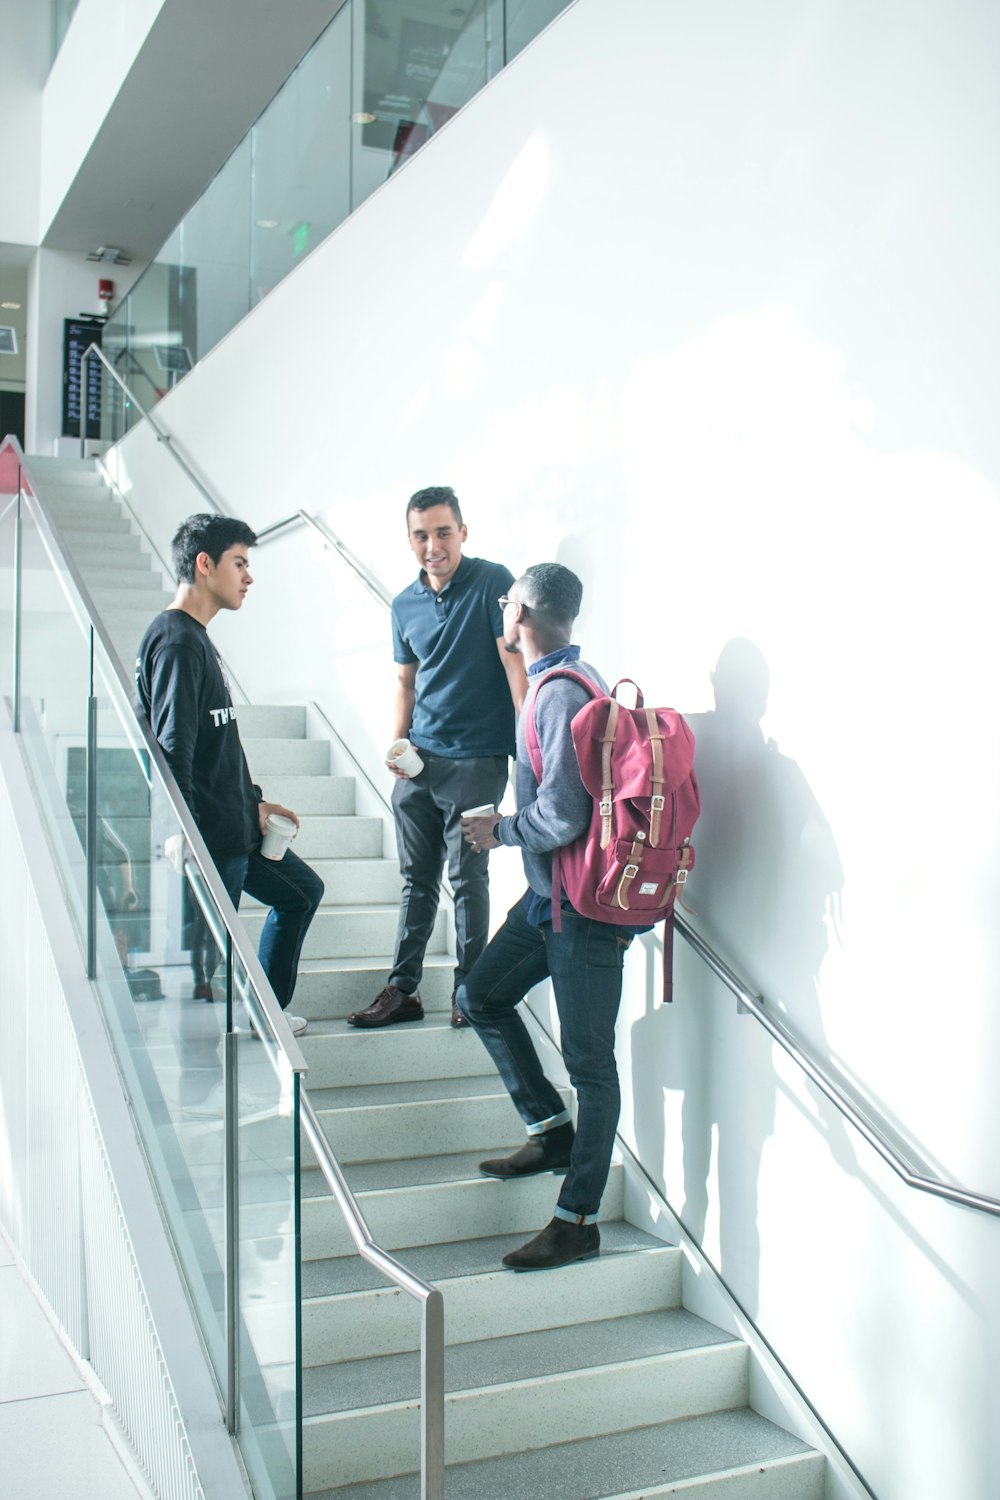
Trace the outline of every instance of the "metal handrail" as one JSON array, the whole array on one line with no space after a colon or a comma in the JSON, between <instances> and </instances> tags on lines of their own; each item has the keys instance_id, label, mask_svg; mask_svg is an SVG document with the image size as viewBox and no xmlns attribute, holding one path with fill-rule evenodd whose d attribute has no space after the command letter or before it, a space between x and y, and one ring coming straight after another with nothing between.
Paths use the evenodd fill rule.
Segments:
<instances>
[{"instance_id":1,"label":"metal handrail","mask_svg":"<svg viewBox=\"0 0 1000 1500\"><path fill-rule=\"evenodd\" d=\"M346 545L322 522L300 509L256 532L258 544L270 540L277 532L294 524L304 524L318 534L326 545L330 546L354 572L362 584L378 603L387 609L391 608L392 596L355 556Z\"/></svg>"},{"instance_id":2,"label":"metal handrail","mask_svg":"<svg viewBox=\"0 0 1000 1500\"><path fill-rule=\"evenodd\" d=\"M421 1338L421 1500L438 1500L444 1493L444 1301L442 1292L416 1276L374 1242L363 1214L332 1152L311 1100L304 1090L301 1097L301 1124L317 1157L320 1169L343 1214L353 1241L361 1256L403 1290L420 1302L422 1313Z\"/></svg>"},{"instance_id":3,"label":"metal handrail","mask_svg":"<svg viewBox=\"0 0 1000 1500\"><path fill-rule=\"evenodd\" d=\"M86 457L86 361L92 356L96 356L130 401L149 424L158 442L162 443L212 510L220 515L226 512L175 446L171 435L158 425L150 413L146 410L119 373L109 361L98 344L92 342L80 356L81 421L80 426L80 458Z\"/></svg>"},{"instance_id":4,"label":"metal handrail","mask_svg":"<svg viewBox=\"0 0 1000 1500\"><path fill-rule=\"evenodd\" d=\"M984 1194L969 1191L933 1174L926 1164L913 1156L909 1161L891 1141L886 1124L876 1109L863 1109L806 1050L781 1019L768 1007L763 997L753 992L683 917L674 915L676 928L698 955L747 1010L874 1149L908 1187L1000 1218L1000 1200Z\"/></svg>"}]
</instances>

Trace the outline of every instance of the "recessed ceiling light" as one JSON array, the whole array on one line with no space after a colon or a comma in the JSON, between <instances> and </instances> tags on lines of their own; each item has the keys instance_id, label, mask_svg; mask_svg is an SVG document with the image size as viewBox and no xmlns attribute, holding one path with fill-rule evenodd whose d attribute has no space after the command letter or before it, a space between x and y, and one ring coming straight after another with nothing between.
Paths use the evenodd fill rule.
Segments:
<instances>
[{"instance_id":1,"label":"recessed ceiling light","mask_svg":"<svg viewBox=\"0 0 1000 1500\"><path fill-rule=\"evenodd\" d=\"M20 310L22 305L20 302L12 301L4 301L0 303L0 308L7 310Z\"/></svg>"},{"instance_id":2,"label":"recessed ceiling light","mask_svg":"<svg viewBox=\"0 0 1000 1500\"><path fill-rule=\"evenodd\" d=\"M255 221L257 227L264 229L273 229L278 227L279 220L271 218L263 218Z\"/></svg>"},{"instance_id":3,"label":"recessed ceiling light","mask_svg":"<svg viewBox=\"0 0 1000 1500\"><path fill-rule=\"evenodd\" d=\"M368 111L359 111L351 114L351 122L355 124L365 125L377 122L377 115Z\"/></svg>"}]
</instances>

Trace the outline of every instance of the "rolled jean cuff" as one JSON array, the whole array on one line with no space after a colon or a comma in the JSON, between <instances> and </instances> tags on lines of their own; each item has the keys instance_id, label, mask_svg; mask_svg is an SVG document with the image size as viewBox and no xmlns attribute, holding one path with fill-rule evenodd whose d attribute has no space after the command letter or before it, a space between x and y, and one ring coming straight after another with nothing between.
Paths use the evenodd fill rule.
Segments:
<instances>
[{"instance_id":1,"label":"rolled jean cuff","mask_svg":"<svg viewBox=\"0 0 1000 1500\"><path fill-rule=\"evenodd\" d=\"M597 1212L590 1214L576 1214L557 1205L554 1209L554 1216L562 1221L579 1225L585 1225L597 1222L598 1216Z\"/></svg>"},{"instance_id":2,"label":"rolled jean cuff","mask_svg":"<svg viewBox=\"0 0 1000 1500\"><path fill-rule=\"evenodd\" d=\"M571 1122L571 1116L567 1110L563 1110L558 1114L535 1124L526 1126L528 1137L542 1134L554 1128Z\"/></svg>"}]
</instances>

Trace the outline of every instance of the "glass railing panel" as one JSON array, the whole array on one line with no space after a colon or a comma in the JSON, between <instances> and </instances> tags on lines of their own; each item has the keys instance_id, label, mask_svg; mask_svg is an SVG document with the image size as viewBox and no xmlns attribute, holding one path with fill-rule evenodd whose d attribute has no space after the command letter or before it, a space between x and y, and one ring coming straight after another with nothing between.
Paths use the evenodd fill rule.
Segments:
<instances>
[{"instance_id":1,"label":"glass railing panel","mask_svg":"<svg viewBox=\"0 0 1000 1500\"><path fill-rule=\"evenodd\" d=\"M248 134L186 217L180 229L180 264L178 268L178 299L176 367L170 381L171 385L246 315L250 306L250 191L252 136Z\"/></svg>"},{"instance_id":2,"label":"glass railing panel","mask_svg":"<svg viewBox=\"0 0 1000 1500\"><path fill-rule=\"evenodd\" d=\"M102 351L112 367L138 395L138 381L134 384L129 378L128 358L128 337L131 308L131 296L127 295L109 317L102 334ZM138 414L130 410L128 401L121 387L106 372L102 372L101 401L101 440L106 446L115 443L129 430L130 423ZM145 384L145 371L139 371L140 376Z\"/></svg>"},{"instance_id":3,"label":"glass railing panel","mask_svg":"<svg viewBox=\"0 0 1000 1500\"><path fill-rule=\"evenodd\" d=\"M254 127L251 227L251 299L256 304L350 213L350 148L352 128L345 105L349 97L351 50L351 17L348 5L338 15Z\"/></svg>"},{"instance_id":4,"label":"glass railing panel","mask_svg":"<svg viewBox=\"0 0 1000 1500\"><path fill-rule=\"evenodd\" d=\"M505 32L504 61L509 62L554 19L566 8L568 0L503 0Z\"/></svg>"},{"instance_id":5,"label":"glass railing panel","mask_svg":"<svg viewBox=\"0 0 1000 1500\"><path fill-rule=\"evenodd\" d=\"M298 1431L300 1392L298 1086L285 1056L268 1037L264 1024L253 1020L252 1008L241 1001L237 1008L239 1159L238 1191L239 1239L239 1372L241 1444L256 1492L273 1494L279 1500L295 1500L298 1468ZM234 984L238 995L248 995L248 979L237 961Z\"/></svg>"},{"instance_id":6,"label":"glass railing panel","mask_svg":"<svg viewBox=\"0 0 1000 1500\"><path fill-rule=\"evenodd\" d=\"M477 0L468 8L441 3L423 8L418 17L405 5L377 0L353 0L355 14L351 118L360 125L353 136L352 205L354 209L410 157L482 87L487 78L487 42L485 0Z\"/></svg>"},{"instance_id":7,"label":"glass railing panel","mask_svg":"<svg viewBox=\"0 0 1000 1500\"><path fill-rule=\"evenodd\" d=\"M191 948L206 924L193 889L179 867L184 840L180 824L128 712L122 689L101 651L98 664L97 771L99 941L97 947L97 983L102 1006L131 1095L135 1118L220 1388L225 1388L225 1111L224 1060L225 1006L195 998ZM211 908L214 930L225 930L219 913Z\"/></svg>"},{"instance_id":8,"label":"glass railing panel","mask_svg":"<svg viewBox=\"0 0 1000 1500\"><path fill-rule=\"evenodd\" d=\"M0 697L12 711L14 637L15 549L17 483L18 466L14 450L0 448Z\"/></svg>"},{"instance_id":9,"label":"glass railing panel","mask_svg":"<svg viewBox=\"0 0 1000 1500\"><path fill-rule=\"evenodd\" d=\"M23 503L21 556L20 725L22 746L81 943L86 942L86 781L90 647L82 614L75 613L67 597L73 586L48 558L33 508Z\"/></svg>"},{"instance_id":10,"label":"glass railing panel","mask_svg":"<svg viewBox=\"0 0 1000 1500\"><path fill-rule=\"evenodd\" d=\"M309 252L453 117L495 74L564 9L569 0L474 0L465 5L426 0L418 12L401 0L348 0L129 294L123 318L117 308L105 332L105 348L122 352L120 372L146 408L155 403ZM106 414L106 440L114 440L136 420L125 401L113 396Z\"/></svg>"}]
</instances>

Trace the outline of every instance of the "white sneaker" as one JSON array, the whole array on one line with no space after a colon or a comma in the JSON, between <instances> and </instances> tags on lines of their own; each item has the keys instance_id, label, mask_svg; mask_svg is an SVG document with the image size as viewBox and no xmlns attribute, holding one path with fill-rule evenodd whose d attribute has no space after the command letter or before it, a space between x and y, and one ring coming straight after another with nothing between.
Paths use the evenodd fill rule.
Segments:
<instances>
[{"instance_id":1,"label":"white sneaker","mask_svg":"<svg viewBox=\"0 0 1000 1500\"><path fill-rule=\"evenodd\" d=\"M284 1014L286 1020L289 1025L293 1035L297 1036L302 1034L307 1030L308 1022L306 1018L291 1013L286 1011Z\"/></svg>"}]
</instances>

